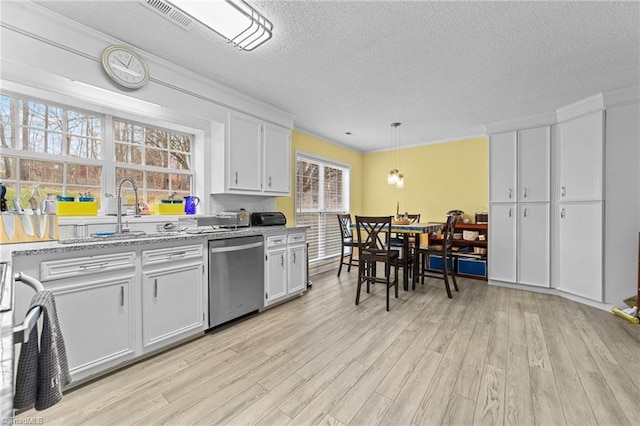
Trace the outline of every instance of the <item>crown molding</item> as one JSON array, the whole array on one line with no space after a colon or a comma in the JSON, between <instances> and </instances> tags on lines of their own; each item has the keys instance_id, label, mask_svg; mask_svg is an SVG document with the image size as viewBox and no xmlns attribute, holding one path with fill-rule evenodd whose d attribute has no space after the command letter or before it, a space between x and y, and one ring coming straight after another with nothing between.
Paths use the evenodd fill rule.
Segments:
<instances>
[{"instance_id":1,"label":"crown molding","mask_svg":"<svg viewBox=\"0 0 640 426\"><path fill-rule=\"evenodd\" d=\"M557 123L557 117L555 111L548 112L534 115L495 122L487 123L484 126L487 134L493 134L526 129L531 128L553 125Z\"/></svg>"}]
</instances>

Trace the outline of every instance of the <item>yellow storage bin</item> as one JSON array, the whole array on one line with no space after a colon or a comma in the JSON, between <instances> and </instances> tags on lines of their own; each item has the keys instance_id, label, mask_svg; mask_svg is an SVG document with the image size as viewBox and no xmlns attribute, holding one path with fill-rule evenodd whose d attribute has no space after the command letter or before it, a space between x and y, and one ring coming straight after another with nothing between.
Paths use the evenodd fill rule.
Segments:
<instances>
[{"instance_id":1,"label":"yellow storage bin","mask_svg":"<svg viewBox=\"0 0 640 426\"><path fill-rule=\"evenodd\" d=\"M185 214L184 211L184 205L181 203L156 203L156 214L161 215L181 215Z\"/></svg>"},{"instance_id":2,"label":"yellow storage bin","mask_svg":"<svg viewBox=\"0 0 640 426\"><path fill-rule=\"evenodd\" d=\"M98 210L98 202L95 201L93 202L88 201L84 202L67 202L57 201L57 214L60 216L97 216Z\"/></svg>"}]
</instances>

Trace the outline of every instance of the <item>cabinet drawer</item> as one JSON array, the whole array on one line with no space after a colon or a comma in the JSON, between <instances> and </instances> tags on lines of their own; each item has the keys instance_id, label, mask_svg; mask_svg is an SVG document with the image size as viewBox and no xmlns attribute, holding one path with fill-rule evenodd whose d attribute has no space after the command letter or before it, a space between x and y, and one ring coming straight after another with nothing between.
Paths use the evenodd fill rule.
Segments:
<instances>
[{"instance_id":1,"label":"cabinet drawer","mask_svg":"<svg viewBox=\"0 0 640 426\"><path fill-rule=\"evenodd\" d=\"M298 243L303 243L305 240L306 234L304 233L298 233L294 234L290 234L288 237L288 242L289 244Z\"/></svg>"},{"instance_id":2,"label":"cabinet drawer","mask_svg":"<svg viewBox=\"0 0 640 426\"><path fill-rule=\"evenodd\" d=\"M277 235L279 236L275 236L267 237L267 248L271 247L275 247L279 246L286 245L287 241L287 236L285 235Z\"/></svg>"},{"instance_id":3,"label":"cabinet drawer","mask_svg":"<svg viewBox=\"0 0 640 426\"><path fill-rule=\"evenodd\" d=\"M142 252L142 265L149 265L163 262L197 258L202 259L203 255L203 245L189 245L191 246L172 247L160 249L148 250Z\"/></svg>"},{"instance_id":4,"label":"cabinet drawer","mask_svg":"<svg viewBox=\"0 0 640 426\"><path fill-rule=\"evenodd\" d=\"M40 263L40 273L41 281L53 280L106 272L111 271L135 267L136 254L133 252L125 252L127 253L110 254L52 261L45 261Z\"/></svg>"}]
</instances>

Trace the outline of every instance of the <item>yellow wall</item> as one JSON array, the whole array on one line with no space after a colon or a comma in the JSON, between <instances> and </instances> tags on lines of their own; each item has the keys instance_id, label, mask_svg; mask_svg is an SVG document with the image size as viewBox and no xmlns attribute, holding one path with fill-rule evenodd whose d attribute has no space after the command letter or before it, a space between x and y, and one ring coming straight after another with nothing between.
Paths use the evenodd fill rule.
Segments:
<instances>
[{"instance_id":1,"label":"yellow wall","mask_svg":"<svg viewBox=\"0 0 640 426\"><path fill-rule=\"evenodd\" d=\"M396 203L400 202L400 212L421 213L421 222L434 221L443 221L447 210L461 210L473 220L475 213L488 211L488 142L486 137L477 137L468 139L409 148L401 150L398 167L405 176L405 186L402 190L386 183L387 174L394 164L394 155L390 152L371 153L364 156L363 191L363 212L374 215L394 215L396 211Z\"/></svg>"},{"instance_id":2,"label":"yellow wall","mask_svg":"<svg viewBox=\"0 0 640 426\"><path fill-rule=\"evenodd\" d=\"M362 210L362 197L363 193L362 184L362 172L363 154L316 138L312 136L294 130L292 134L291 183L292 193L292 197L278 197L276 200L276 210L284 213L287 218L287 224L295 224L295 200L294 196L295 190L295 158L297 152L314 155L320 158L330 160L350 166L350 197L351 214L361 214Z\"/></svg>"},{"instance_id":3,"label":"yellow wall","mask_svg":"<svg viewBox=\"0 0 640 426\"><path fill-rule=\"evenodd\" d=\"M351 214L395 215L396 203L400 202L400 212L421 213L421 222L434 221L443 221L447 211L456 209L464 211L473 221L475 212L488 212L488 141L486 137L480 137L403 149L400 156L400 170L405 174L405 187L399 190L386 182L386 174L394 164L395 155L391 152L385 152L364 154L332 144L297 131L292 132L292 194L295 187L295 156L298 151L341 163L351 165ZM287 223L293 224L295 216L295 201L293 196L276 198L276 209L287 215Z\"/></svg>"}]
</instances>

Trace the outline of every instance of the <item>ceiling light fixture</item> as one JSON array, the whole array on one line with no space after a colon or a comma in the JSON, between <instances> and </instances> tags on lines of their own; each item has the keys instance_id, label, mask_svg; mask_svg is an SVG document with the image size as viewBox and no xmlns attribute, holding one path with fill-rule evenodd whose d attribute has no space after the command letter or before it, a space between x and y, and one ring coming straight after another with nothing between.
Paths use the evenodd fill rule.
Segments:
<instances>
[{"instance_id":1,"label":"ceiling light fixture","mask_svg":"<svg viewBox=\"0 0 640 426\"><path fill-rule=\"evenodd\" d=\"M273 24L242 0L170 0L172 5L221 36L229 43L241 50L250 51L261 45L272 37Z\"/></svg>"},{"instance_id":2,"label":"ceiling light fixture","mask_svg":"<svg viewBox=\"0 0 640 426\"><path fill-rule=\"evenodd\" d=\"M395 184L397 188L404 188L404 176L397 167L401 165L399 164L400 156L400 132L399 128L402 123L397 122L391 123L392 131L392 156L394 157L393 161L396 167L395 167L388 172L387 179L387 183L391 185Z\"/></svg>"}]
</instances>

